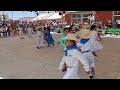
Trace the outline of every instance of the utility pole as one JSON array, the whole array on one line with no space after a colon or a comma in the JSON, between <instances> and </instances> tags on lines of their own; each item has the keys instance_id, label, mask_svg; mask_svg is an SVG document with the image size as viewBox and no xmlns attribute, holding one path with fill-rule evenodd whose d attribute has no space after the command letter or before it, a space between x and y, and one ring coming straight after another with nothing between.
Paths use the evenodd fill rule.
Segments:
<instances>
[{"instance_id":1,"label":"utility pole","mask_svg":"<svg viewBox=\"0 0 120 90\"><path fill-rule=\"evenodd\" d=\"M61 18L62 24L62 30L63 28L63 19L64 19L63 15L65 14L65 11L59 11L59 15L61 15L63 17Z\"/></svg>"},{"instance_id":2,"label":"utility pole","mask_svg":"<svg viewBox=\"0 0 120 90\"><path fill-rule=\"evenodd\" d=\"M13 10L12 12L12 21L13 19Z\"/></svg>"}]
</instances>

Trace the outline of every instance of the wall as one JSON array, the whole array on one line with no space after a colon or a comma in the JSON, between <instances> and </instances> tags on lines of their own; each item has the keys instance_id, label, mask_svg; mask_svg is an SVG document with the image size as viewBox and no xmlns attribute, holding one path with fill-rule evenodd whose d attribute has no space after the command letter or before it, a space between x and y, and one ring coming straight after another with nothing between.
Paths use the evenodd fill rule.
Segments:
<instances>
[{"instance_id":1,"label":"wall","mask_svg":"<svg viewBox=\"0 0 120 90\"><path fill-rule=\"evenodd\" d=\"M102 20L104 25L106 22L106 20L111 19L112 19L113 13L112 11L96 11L96 21L101 20Z\"/></svg>"},{"instance_id":2,"label":"wall","mask_svg":"<svg viewBox=\"0 0 120 90\"><path fill-rule=\"evenodd\" d=\"M69 14L65 14L65 23L66 21L68 25L71 25L71 15Z\"/></svg>"}]
</instances>

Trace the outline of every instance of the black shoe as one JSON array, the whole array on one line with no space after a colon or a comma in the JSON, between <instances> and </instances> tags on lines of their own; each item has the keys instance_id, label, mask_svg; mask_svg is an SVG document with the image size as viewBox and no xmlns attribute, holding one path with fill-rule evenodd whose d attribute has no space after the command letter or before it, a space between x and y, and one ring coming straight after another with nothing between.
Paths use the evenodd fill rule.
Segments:
<instances>
[{"instance_id":1,"label":"black shoe","mask_svg":"<svg viewBox=\"0 0 120 90\"><path fill-rule=\"evenodd\" d=\"M54 42L53 45L54 47Z\"/></svg>"},{"instance_id":2,"label":"black shoe","mask_svg":"<svg viewBox=\"0 0 120 90\"><path fill-rule=\"evenodd\" d=\"M19 39L25 39L23 37Z\"/></svg>"},{"instance_id":3,"label":"black shoe","mask_svg":"<svg viewBox=\"0 0 120 90\"><path fill-rule=\"evenodd\" d=\"M39 47L36 48L39 49Z\"/></svg>"},{"instance_id":4,"label":"black shoe","mask_svg":"<svg viewBox=\"0 0 120 90\"><path fill-rule=\"evenodd\" d=\"M90 79L93 79L93 76L90 76Z\"/></svg>"},{"instance_id":5,"label":"black shoe","mask_svg":"<svg viewBox=\"0 0 120 90\"><path fill-rule=\"evenodd\" d=\"M65 68L61 71L64 72L68 69L66 68Z\"/></svg>"},{"instance_id":6,"label":"black shoe","mask_svg":"<svg viewBox=\"0 0 120 90\"><path fill-rule=\"evenodd\" d=\"M50 45L46 46L49 47L50 47Z\"/></svg>"},{"instance_id":7,"label":"black shoe","mask_svg":"<svg viewBox=\"0 0 120 90\"><path fill-rule=\"evenodd\" d=\"M93 51L93 55L97 57L97 56Z\"/></svg>"}]
</instances>

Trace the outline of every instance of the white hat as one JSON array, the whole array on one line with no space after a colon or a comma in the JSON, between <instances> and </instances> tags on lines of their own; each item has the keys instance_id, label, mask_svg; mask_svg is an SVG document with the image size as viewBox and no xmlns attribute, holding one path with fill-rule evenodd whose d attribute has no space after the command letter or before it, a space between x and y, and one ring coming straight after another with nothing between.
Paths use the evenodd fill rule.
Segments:
<instances>
[{"instance_id":1,"label":"white hat","mask_svg":"<svg viewBox=\"0 0 120 90\"><path fill-rule=\"evenodd\" d=\"M88 29L82 29L80 32L80 37L83 38L87 39L91 37L91 31Z\"/></svg>"},{"instance_id":2,"label":"white hat","mask_svg":"<svg viewBox=\"0 0 120 90\"><path fill-rule=\"evenodd\" d=\"M78 42L80 40L78 39L77 39L75 34L67 34L67 36L61 39L66 40L72 40Z\"/></svg>"}]
</instances>

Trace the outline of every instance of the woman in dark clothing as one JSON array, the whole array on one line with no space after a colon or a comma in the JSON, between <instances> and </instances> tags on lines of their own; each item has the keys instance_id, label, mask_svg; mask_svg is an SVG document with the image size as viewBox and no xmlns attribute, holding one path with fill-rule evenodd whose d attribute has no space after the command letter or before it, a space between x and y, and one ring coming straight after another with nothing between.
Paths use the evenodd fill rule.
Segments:
<instances>
[{"instance_id":1,"label":"woman in dark clothing","mask_svg":"<svg viewBox=\"0 0 120 90\"><path fill-rule=\"evenodd\" d=\"M8 35L9 37L10 35L10 27L9 25L7 29Z\"/></svg>"},{"instance_id":2,"label":"woman in dark clothing","mask_svg":"<svg viewBox=\"0 0 120 90\"><path fill-rule=\"evenodd\" d=\"M44 27L44 41L45 39L44 44L46 42L48 45L47 38L47 29L48 28Z\"/></svg>"}]
</instances>

